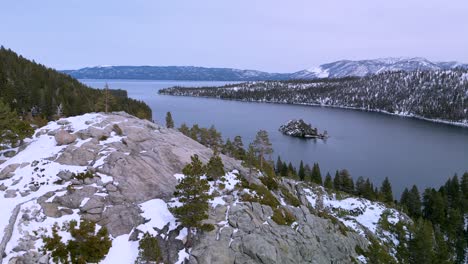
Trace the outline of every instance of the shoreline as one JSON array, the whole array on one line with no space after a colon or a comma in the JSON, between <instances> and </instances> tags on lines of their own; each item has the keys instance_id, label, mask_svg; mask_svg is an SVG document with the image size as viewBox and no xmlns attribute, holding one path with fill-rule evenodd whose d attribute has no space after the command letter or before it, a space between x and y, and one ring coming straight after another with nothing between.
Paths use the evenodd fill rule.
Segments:
<instances>
[{"instance_id":1,"label":"shoreline","mask_svg":"<svg viewBox=\"0 0 468 264\"><path fill-rule=\"evenodd\" d=\"M440 119L433 119L420 116L412 114L405 114L391 113L387 111L378 109L368 109L355 107L335 105L320 104L314 103L295 103L275 101L248 100L242 99L228 99L217 97L202 96L186 95L179 95L165 94L157 93L160 95L172 96L191 97L195 97L211 99L215 99L229 101L234 101L254 103L268 103L273 104L296 105L308 106L319 107L325 107L342 109L355 110L359 111L380 113L395 116L409 118L413 118L419 120L435 123L437 123L464 128L468 128L468 119L466 123L462 122L458 122Z\"/></svg>"}]
</instances>

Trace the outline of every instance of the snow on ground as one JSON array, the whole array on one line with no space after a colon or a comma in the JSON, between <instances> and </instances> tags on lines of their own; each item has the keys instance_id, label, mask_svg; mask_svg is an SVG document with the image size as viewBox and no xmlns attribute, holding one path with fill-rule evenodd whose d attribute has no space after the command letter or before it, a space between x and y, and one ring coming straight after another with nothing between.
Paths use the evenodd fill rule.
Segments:
<instances>
[{"instance_id":1,"label":"snow on ground","mask_svg":"<svg viewBox=\"0 0 468 264\"><path fill-rule=\"evenodd\" d=\"M365 236L365 231L368 230L382 239L386 241L390 241L394 243L398 243L391 233L380 229L379 221L385 216L390 224L395 225L399 220L401 216L399 212L394 209L388 208L384 204L377 202L373 202L362 198L350 197L340 200L336 198L336 194L328 195L323 188L313 191L305 187L306 197L312 207L318 207L319 204L332 215L342 222L344 225L362 235Z\"/></svg>"},{"instance_id":2,"label":"snow on ground","mask_svg":"<svg viewBox=\"0 0 468 264\"><path fill-rule=\"evenodd\" d=\"M73 210L73 214L69 215L65 215L59 218L48 218L42 213L40 205L38 204L36 200L33 200L22 204L19 215L21 216L16 219L15 228L12 234L10 241L7 245L5 251L7 255L4 259L2 263L8 263L9 259L25 253L25 251L14 252L13 250L18 244L23 236L27 235L36 236L40 236L45 235L50 236L52 233L52 227L56 222L60 227L66 222L73 220L79 221L80 218L78 214L78 210ZM65 242L72 238L68 232L60 231L57 233L62 237L62 241ZM34 244L37 249L43 246L42 240L38 239ZM25 214L25 213L29 215L29 220L25 220L21 215Z\"/></svg>"},{"instance_id":3,"label":"snow on ground","mask_svg":"<svg viewBox=\"0 0 468 264\"><path fill-rule=\"evenodd\" d=\"M189 258L190 256L186 249L183 249L179 251L178 256L178 261L174 264L181 264L185 262L185 260ZM190 250L189 251L190 253Z\"/></svg>"},{"instance_id":4,"label":"snow on ground","mask_svg":"<svg viewBox=\"0 0 468 264\"><path fill-rule=\"evenodd\" d=\"M158 235L158 232L155 231L153 227L155 227L159 229L163 229L169 223L169 231L176 229L178 225L175 218L169 210L167 203L160 199L154 199L143 203L140 206L143 212L141 215L146 219L150 220L149 221L137 227L137 229L143 232L147 232L154 236Z\"/></svg>"},{"instance_id":5,"label":"snow on ground","mask_svg":"<svg viewBox=\"0 0 468 264\"><path fill-rule=\"evenodd\" d=\"M47 125L36 130L33 137L25 140L27 146L21 151L11 158L5 158L2 154L2 160L6 160L0 166L0 171L11 165L18 166L13 172L14 176L8 179L0 180L0 185L8 188L0 191L0 207L4 211L0 216L0 238L4 236L3 232L9 221L15 207L23 203L21 210L31 207L39 207L34 200L48 192L55 192L55 194L50 200L65 193L66 184L61 182L57 174L61 171L68 171L76 174L87 171L87 166L79 166L63 165L55 162L56 159L67 146L57 146L54 136L46 134L49 132L60 129L64 129L72 133L76 133L81 130L94 126L103 121L104 117L95 113L61 119L53 122L49 122ZM54 222L59 222L68 221L72 219L79 219L78 215L65 216L59 219L47 218L41 223L31 221L28 223L18 225L21 217L21 212L15 224L11 239L7 245L6 250L9 258L13 257L11 250L17 243L20 235L29 232L40 227L47 227L51 228ZM123 138L113 134L107 140L99 142L106 151L112 150L106 145L120 140ZM100 176L103 182L111 182L114 178L101 174ZM75 143L77 147L81 146L91 139L82 140L78 138ZM17 150L17 149L7 149L3 151Z\"/></svg>"},{"instance_id":6,"label":"snow on ground","mask_svg":"<svg viewBox=\"0 0 468 264\"><path fill-rule=\"evenodd\" d=\"M139 243L136 241L129 241L129 234L125 234L113 239L112 246L104 260L99 263L102 264L106 264L127 263L134 263L138 255L138 249Z\"/></svg>"}]
</instances>

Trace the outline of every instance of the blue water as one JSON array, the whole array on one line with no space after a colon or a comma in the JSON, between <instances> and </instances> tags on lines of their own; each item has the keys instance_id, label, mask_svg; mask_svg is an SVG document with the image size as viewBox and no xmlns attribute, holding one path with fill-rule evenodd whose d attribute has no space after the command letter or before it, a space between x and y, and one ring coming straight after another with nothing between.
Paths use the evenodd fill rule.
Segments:
<instances>
[{"instance_id":1,"label":"blue water","mask_svg":"<svg viewBox=\"0 0 468 264\"><path fill-rule=\"evenodd\" d=\"M344 168L348 169L355 180L359 176L368 177L379 186L387 175L392 183L395 195L398 199L404 187L416 184L421 188L428 187L437 187L444 183L448 177L468 171L468 129L420 120L362 111L320 107L239 102L204 98L180 97L158 95L158 89L179 85L186 86L223 85L227 82L161 81L112 80L80 80L85 84L97 88L102 88L106 82L113 88L127 89L129 97L145 101L153 109L153 118L156 122L164 124L165 113L170 110L177 126L184 122L190 125L197 123L202 126L207 127L213 124L226 137L242 136L245 145L252 140L259 129L267 130L275 151L273 160L280 154L283 160L292 161L297 167L301 159L310 164L318 162L324 175L328 171L334 176L334 171ZM279 126L294 118L301 118L321 130L327 130L330 136L327 141L303 140L282 135L278 130Z\"/></svg>"}]
</instances>

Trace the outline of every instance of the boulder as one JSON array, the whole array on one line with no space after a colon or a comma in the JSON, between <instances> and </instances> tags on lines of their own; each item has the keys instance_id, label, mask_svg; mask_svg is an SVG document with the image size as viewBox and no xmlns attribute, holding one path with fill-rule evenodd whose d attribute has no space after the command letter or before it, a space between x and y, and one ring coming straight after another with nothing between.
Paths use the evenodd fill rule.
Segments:
<instances>
[{"instance_id":1,"label":"boulder","mask_svg":"<svg viewBox=\"0 0 468 264\"><path fill-rule=\"evenodd\" d=\"M77 136L73 134L71 134L65 130L59 130L54 136L57 143L57 145L67 145L73 143L77 138Z\"/></svg>"},{"instance_id":2,"label":"boulder","mask_svg":"<svg viewBox=\"0 0 468 264\"><path fill-rule=\"evenodd\" d=\"M15 164L11 164L5 167L0 173L0 180L2 180L10 178L15 175L14 174L13 172L21 165L17 163Z\"/></svg>"},{"instance_id":3,"label":"boulder","mask_svg":"<svg viewBox=\"0 0 468 264\"><path fill-rule=\"evenodd\" d=\"M9 189L11 190L6 190L4 196L4 198L15 198L17 195L17 190L13 190Z\"/></svg>"},{"instance_id":4,"label":"boulder","mask_svg":"<svg viewBox=\"0 0 468 264\"><path fill-rule=\"evenodd\" d=\"M10 150L5 152L4 151L3 156L10 158L16 155L17 153L17 152L13 150Z\"/></svg>"}]
</instances>

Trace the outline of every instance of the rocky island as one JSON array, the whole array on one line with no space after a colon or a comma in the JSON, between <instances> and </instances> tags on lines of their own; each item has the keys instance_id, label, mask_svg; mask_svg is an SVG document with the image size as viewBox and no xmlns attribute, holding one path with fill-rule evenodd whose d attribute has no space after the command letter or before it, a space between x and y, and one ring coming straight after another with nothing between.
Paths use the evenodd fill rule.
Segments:
<instances>
[{"instance_id":1,"label":"rocky island","mask_svg":"<svg viewBox=\"0 0 468 264\"><path fill-rule=\"evenodd\" d=\"M324 139L328 138L328 135L327 131L322 132L324 133L319 133L317 128L313 128L310 124L305 123L302 119L294 119L289 121L285 124L281 126L280 125L279 131L286 135L287 135L295 137L308 138L315 138Z\"/></svg>"}]
</instances>

